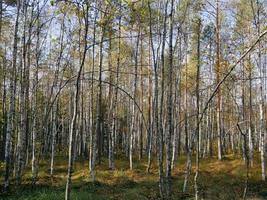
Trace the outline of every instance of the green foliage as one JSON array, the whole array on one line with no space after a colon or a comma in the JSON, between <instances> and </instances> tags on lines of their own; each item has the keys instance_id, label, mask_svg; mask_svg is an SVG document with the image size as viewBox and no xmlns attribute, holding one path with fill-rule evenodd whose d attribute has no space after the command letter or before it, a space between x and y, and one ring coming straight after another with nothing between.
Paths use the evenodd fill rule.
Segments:
<instances>
[{"instance_id":1,"label":"green foliage","mask_svg":"<svg viewBox=\"0 0 267 200\"><path fill-rule=\"evenodd\" d=\"M50 5L53 6L54 6L55 2L54 0L50 0Z\"/></svg>"}]
</instances>

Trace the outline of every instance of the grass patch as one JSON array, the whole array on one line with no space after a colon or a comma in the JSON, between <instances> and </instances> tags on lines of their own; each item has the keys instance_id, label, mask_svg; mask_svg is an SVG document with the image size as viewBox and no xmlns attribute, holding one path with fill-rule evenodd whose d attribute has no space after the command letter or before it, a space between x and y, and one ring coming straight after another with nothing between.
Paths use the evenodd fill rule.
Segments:
<instances>
[{"instance_id":1,"label":"grass patch","mask_svg":"<svg viewBox=\"0 0 267 200\"><path fill-rule=\"evenodd\" d=\"M156 161L152 163L151 173L146 173L146 160L136 161L133 170L129 170L129 164L127 159L122 159L115 162L116 169L112 171L108 169L108 164L107 160L103 160L101 166L97 166L97 171L96 175L97 179L95 183L90 182L88 170L88 162L81 160L75 161L75 169L72 180L73 182L71 196L73 200L96 200L101 199L110 200L117 200L121 199L132 200L145 200L149 199L154 200L159 199L158 186L158 174ZM199 185L200 196L204 199L219 200L226 200L241 199L244 187L246 170L244 166L244 161L240 158L230 155L221 161L211 158L202 159L200 164ZM53 181L49 174L49 161L41 161L40 168L39 178L36 186L32 188L30 166L25 169L22 185L18 188L11 184L11 192L7 194L0 194L0 200L45 200L64 199L66 174L67 172L67 163L66 158L60 157L56 158ZM193 185L194 167L189 181L187 193L181 192L183 186L186 157L181 157L177 162L173 171L172 190L172 199L194 199L194 190ZM254 164L250 171L250 176L248 192L248 199L267 199L267 183L260 180L260 164L258 159L255 159ZM1 183L3 180L3 164L1 164Z\"/></svg>"}]
</instances>

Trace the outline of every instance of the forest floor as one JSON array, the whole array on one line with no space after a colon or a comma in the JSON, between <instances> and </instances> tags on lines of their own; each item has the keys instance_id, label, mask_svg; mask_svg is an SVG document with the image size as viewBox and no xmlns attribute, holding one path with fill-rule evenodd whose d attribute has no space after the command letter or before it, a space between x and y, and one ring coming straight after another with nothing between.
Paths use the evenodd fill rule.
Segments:
<instances>
[{"instance_id":1,"label":"forest floor","mask_svg":"<svg viewBox=\"0 0 267 200\"><path fill-rule=\"evenodd\" d=\"M158 176L156 159L154 162L150 174L146 173L146 160L139 161L135 160L134 165L134 170L130 171L128 168L129 163L127 159L123 160L116 160L115 164L116 170L112 171L108 169L108 161L104 160L97 170L96 176L97 180L94 184L88 179L88 161L75 161L75 170L73 176L73 183L71 195L72 199L77 200L85 200L89 199L96 200L106 200L110 199L127 200L159 199L158 186ZM246 169L242 160L233 156L227 156L221 161L216 160L216 158L209 158L201 159L200 167L199 182L200 195L204 199L217 200L229 200L240 199L244 190ZM67 158L57 157L55 161L54 179L52 181L49 175L49 163L43 161L40 165L39 179L37 185L33 188L31 184L31 175L30 167L26 169L22 185L16 189L12 184L10 193L6 194L0 194L0 199L13 200L55 200L64 199L65 184L67 169ZM190 179L187 193L182 193L185 169L186 158L182 156L177 163L173 171L172 192L172 199L193 199L194 195L193 181L194 169ZM256 158L253 166L250 170L250 175L248 191L248 199L255 200L267 199L267 183L260 180L260 163ZM3 182L3 164L1 164L1 174L0 179L2 185Z\"/></svg>"}]
</instances>

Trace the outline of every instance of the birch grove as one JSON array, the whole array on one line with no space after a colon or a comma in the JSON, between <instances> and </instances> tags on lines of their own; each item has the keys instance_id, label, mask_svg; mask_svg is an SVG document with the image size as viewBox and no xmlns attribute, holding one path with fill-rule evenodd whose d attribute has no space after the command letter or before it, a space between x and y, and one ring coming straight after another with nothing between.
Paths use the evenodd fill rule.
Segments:
<instances>
[{"instance_id":1,"label":"birch grove","mask_svg":"<svg viewBox=\"0 0 267 200\"><path fill-rule=\"evenodd\" d=\"M156 174L157 199L177 199L174 191L179 190L181 194L189 194L196 199L205 199L203 181L203 177L207 176L203 167L212 159L217 163L224 163L230 157L242 162L245 169L245 185L240 193L240 198L246 199L250 194L250 178L256 173L264 184L266 180L267 108L267 0L214 0L111 0L2 0L0 6L0 127L0 159L1 191L4 195L24 185L30 173L30 185L35 188L42 183L43 175L47 170L52 186L58 180L60 163L64 162L65 200L74 199L72 192L75 188L78 165L81 161L87 182L97 185L100 171L105 168L114 173L118 170L129 173L134 173L140 169L146 175ZM178 180L181 187L174 184Z\"/></svg>"}]
</instances>

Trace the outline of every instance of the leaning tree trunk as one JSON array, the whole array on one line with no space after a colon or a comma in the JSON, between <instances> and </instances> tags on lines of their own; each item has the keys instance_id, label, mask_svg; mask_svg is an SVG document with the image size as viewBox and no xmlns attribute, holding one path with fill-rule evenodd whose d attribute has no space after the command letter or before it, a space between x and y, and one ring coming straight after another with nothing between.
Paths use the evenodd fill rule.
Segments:
<instances>
[{"instance_id":1,"label":"leaning tree trunk","mask_svg":"<svg viewBox=\"0 0 267 200\"><path fill-rule=\"evenodd\" d=\"M88 28L89 8L88 1L86 4L86 9L84 15L85 27L84 40L85 44L84 45L84 49L82 59L77 76L76 81L75 87L76 87L74 99L74 107L72 119L70 127L69 140L69 150L68 155L69 153L68 166L67 181L66 185L65 196L65 200L69 200L70 198L71 184L71 179L73 171L73 163L74 145L74 141L75 135L74 135L76 128L76 123L79 105L79 101L80 83L80 79L82 74L83 68L85 62L87 49L87 42Z\"/></svg>"}]
</instances>

